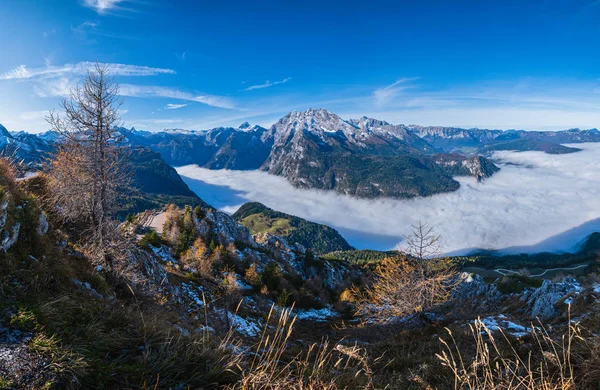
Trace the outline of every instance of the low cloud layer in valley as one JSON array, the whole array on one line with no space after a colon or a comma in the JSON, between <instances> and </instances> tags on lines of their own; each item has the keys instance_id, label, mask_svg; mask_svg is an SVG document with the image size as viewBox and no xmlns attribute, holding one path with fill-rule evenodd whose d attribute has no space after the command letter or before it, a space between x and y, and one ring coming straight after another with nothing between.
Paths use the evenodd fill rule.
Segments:
<instances>
[{"instance_id":1,"label":"low cloud layer in valley","mask_svg":"<svg viewBox=\"0 0 600 390\"><path fill-rule=\"evenodd\" d=\"M499 249L507 253L574 250L574 245L595 231L600 231L600 144L577 144L584 151L563 155L551 155L540 152L498 152L493 156L502 170L481 184L470 178L458 178L462 187L456 192L408 200L382 199L366 200L324 191L296 189L284 178L257 171L208 170L194 166L181 167L177 169L192 190L211 205L227 212L233 212L246 201L258 201L272 208L337 228L357 248L388 249L402 245L402 237L410 232L412 226L420 220L432 224L443 239L447 253L464 253L473 248Z\"/></svg>"}]
</instances>

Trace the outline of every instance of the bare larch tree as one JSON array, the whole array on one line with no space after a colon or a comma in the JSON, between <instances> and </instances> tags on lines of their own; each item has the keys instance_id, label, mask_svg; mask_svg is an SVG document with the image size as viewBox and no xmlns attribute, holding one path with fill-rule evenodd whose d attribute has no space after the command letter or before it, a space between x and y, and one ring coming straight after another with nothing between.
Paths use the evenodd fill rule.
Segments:
<instances>
[{"instance_id":1,"label":"bare larch tree","mask_svg":"<svg viewBox=\"0 0 600 390\"><path fill-rule=\"evenodd\" d=\"M120 145L121 136L117 129L120 124L119 109L122 103L119 99L119 86L110 78L108 66L97 63L88 73L82 82L60 103L64 111L64 117L52 112L47 119L53 129L62 135L56 156L50 163L49 180L53 201L64 216L72 221L85 224L86 230L82 236L87 238L87 243L104 253L114 226L112 218L116 212L120 200L119 193L129 182L129 173L125 167L123 149Z\"/></svg>"},{"instance_id":2,"label":"bare larch tree","mask_svg":"<svg viewBox=\"0 0 600 390\"><path fill-rule=\"evenodd\" d=\"M412 231L410 235L405 236L405 241L408 254L416 258L421 261L441 254L442 245L441 240L441 236L436 234L433 227L426 223L419 221L419 223L412 226Z\"/></svg>"}]
</instances>

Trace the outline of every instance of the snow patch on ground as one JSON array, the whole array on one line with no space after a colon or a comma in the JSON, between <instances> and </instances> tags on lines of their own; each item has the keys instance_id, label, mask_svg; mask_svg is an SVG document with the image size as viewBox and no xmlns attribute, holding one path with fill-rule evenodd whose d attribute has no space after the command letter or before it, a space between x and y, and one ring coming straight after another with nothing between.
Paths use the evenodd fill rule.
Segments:
<instances>
[{"instance_id":1,"label":"snow patch on ground","mask_svg":"<svg viewBox=\"0 0 600 390\"><path fill-rule=\"evenodd\" d=\"M333 317L337 317L339 314L330 308L323 308L321 309L295 310L293 311L292 315L297 317L298 320L309 320L319 322L324 322Z\"/></svg>"},{"instance_id":2,"label":"snow patch on ground","mask_svg":"<svg viewBox=\"0 0 600 390\"><path fill-rule=\"evenodd\" d=\"M204 301L203 301L200 288L195 288L190 284L186 283L182 283L181 285L181 289L184 294L189 298L197 305L201 307L204 306Z\"/></svg>"},{"instance_id":3,"label":"snow patch on ground","mask_svg":"<svg viewBox=\"0 0 600 390\"><path fill-rule=\"evenodd\" d=\"M228 312L227 315L229 319L231 326L239 333L246 336L251 337L257 337L260 333L262 325L259 320L253 321L249 319L245 318L233 313Z\"/></svg>"},{"instance_id":4,"label":"snow patch on ground","mask_svg":"<svg viewBox=\"0 0 600 390\"><path fill-rule=\"evenodd\" d=\"M527 327L518 324L507 319L506 315L500 314L500 315L481 318L480 320L491 332L502 331L515 337L522 337L530 333Z\"/></svg>"},{"instance_id":5,"label":"snow patch on ground","mask_svg":"<svg viewBox=\"0 0 600 390\"><path fill-rule=\"evenodd\" d=\"M150 246L151 249L153 253L157 256L164 262L169 262L173 264L177 264L177 260L172 256L170 251L168 247L163 245L162 246L157 248L153 246Z\"/></svg>"}]
</instances>

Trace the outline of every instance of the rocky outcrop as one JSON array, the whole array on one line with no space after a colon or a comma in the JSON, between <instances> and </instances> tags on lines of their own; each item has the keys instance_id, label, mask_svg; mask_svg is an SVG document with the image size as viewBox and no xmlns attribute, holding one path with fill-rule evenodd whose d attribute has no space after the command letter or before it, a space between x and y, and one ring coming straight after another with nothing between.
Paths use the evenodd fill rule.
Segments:
<instances>
[{"instance_id":1,"label":"rocky outcrop","mask_svg":"<svg viewBox=\"0 0 600 390\"><path fill-rule=\"evenodd\" d=\"M492 176L492 175L500 170L494 163L484 157L478 156L470 158L455 154L443 154L437 156L436 163L442 167L449 174L453 176L470 176L474 177L479 181L481 181Z\"/></svg>"},{"instance_id":2,"label":"rocky outcrop","mask_svg":"<svg viewBox=\"0 0 600 390\"><path fill-rule=\"evenodd\" d=\"M564 299L570 296L578 295L583 289L579 283L572 277L565 277L561 282L553 282L549 280L545 280L541 287L532 290L526 293L522 296L521 300L525 302L527 306L526 313L534 318L546 319L554 317L559 313L554 306Z\"/></svg>"},{"instance_id":3,"label":"rocky outcrop","mask_svg":"<svg viewBox=\"0 0 600 390\"><path fill-rule=\"evenodd\" d=\"M17 242L21 225L19 222L15 222L9 223L9 201L4 199L0 205L0 251L5 252L8 250ZM5 199L11 195L9 194L4 194Z\"/></svg>"},{"instance_id":4,"label":"rocky outcrop","mask_svg":"<svg viewBox=\"0 0 600 390\"><path fill-rule=\"evenodd\" d=\"M470 301L487 302L496 302L502 298L502 293L498 290L496 285L488 283L479 275L463 272L457 275L456 280L452 282L455 286L452 292L452 298L457 301L464 302Z\"/></svg>"},{"instance_id":5,"label":"rocky outcrop","mask_svg":"<svg viewBox=\"0 0 600 390\"><path fill-rule=\"evenodd\" d=\"M204 208L204 216L195 216L194 220L198 233L206 237L210 233L216 235L220 242L225 246L234 243L240 243L250 247L255 247L256 245L248 228L239 224L227 214L211 208Z\"/></svg>"},{"instance_id":6,"label":"rocky outcrop","mask_svg":"<svg viewBox=\"0 0 600 390\"><path fill-rule=\"evenodd\" d=\"M38 223L37 232L40 236L44 235L48 232L49 226L46 215L43 211L40 214Z\"/></svg>"}]
</instances>

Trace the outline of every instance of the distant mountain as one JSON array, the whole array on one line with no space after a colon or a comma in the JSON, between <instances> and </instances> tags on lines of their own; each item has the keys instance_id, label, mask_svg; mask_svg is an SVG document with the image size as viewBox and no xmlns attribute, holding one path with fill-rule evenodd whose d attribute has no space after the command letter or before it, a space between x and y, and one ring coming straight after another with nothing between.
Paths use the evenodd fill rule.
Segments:
<instances>
[{"instance_id":1,"label":"distant mountain","mask_svg":"<svg viewBox=\"0 0 600 390\"><path fill-rule=\"evenodd\" d=\"M267 130L259 126L254 126L244 123L239 128L223 127L202 131L168 130L156 133L144 131L121 129L122 133L131 144L148 147L161 154L162 158L170 164L174 166L193 164L212 169L225 169L248 170L258 169L269 155L271 147L268 139L264 140Z\"/></svg>"},{"instance_id":2,"label":"distant mountain","mask_svg":"<svg viewBox=\"0 0 600 390\"><path fill-rule=\"evenodd\" d=\"M575 129L560 131L540 131L506 130L466 129L447 127L437 127L409 126L409 131L423 139L435 147L448 152L456 152L469 154L485 153L496 150L535 151L541 151L551 154L560 154L577 152L579 149L566 147L560 144L567 143L600 142L600 131L596 129L583 130Z\"/></svg>"},{"instance_id":3,"label":"distant mountain","mask_svg":"<svg viewBox=\"0 0 600 390\"><path fill-rule=\"evenodd\" d=\"M448 155L440 148L434 147L408 127L366 117L350 120L345 120L324 109L310 109L303 112L294 111L285 116L268 129L243 123L239 128L223 127L202 131L178 130L166 130L158 133L121 129L128 142L134 145L145 146L159 153L170 164L174 166L192 164L211 169L262 170L285 177L296 187L325 189L367 198L382 197L410 198L457 190L460 185L451 176L471 176L481 179L491 176L498 169L490 161L476 157L468 158L456 155Z\"/></svg>"},{"instance_id":4,"label":"distant mountain","mask_svg":"<svg viewBox=\"0 0 600 390\"><path fill-rule=\"evenodd\" d=\"M132 180L136 190L129 195L127 204L122 211L122 214L140 211L152 208L159 208L166 204L173 203L181 206L188 205L206 205L195 193L191 191L175 170L161 158L160 154L145 147L132 147L127 160L133 174ZM0 125L0 154L18 160L20 171L34 171L43 169L43 162L56 151L56 144L60 138L57 132L47 132L39 134L32 134L24 132L9 132L4 126Z\"/></svg>"},{"instance_id":5,"label":"distant mountain","mask_svg":"<svg viewBox=\"0 0 600 390\"><path fill-rule=\"evenodd\" d=\"M325 109L309 110L302 112L295 111L280 119L269 131L269 136L273 137L273 145L270 155L261 168L267 172L285 177L297 187L333 190L341 193L371 198L380 196L402 198L431 195L456 190L461 185L453 179L452 175L471 175L481 179L492 175L498 168L483 158L477 158L471 161L461 156L444 156L435 148L403 126L397 126L364 117L358 120L346 121Z\"/></svg>"},{"instance_id":6,"label":"distant mountain","mask_svg":"<svg viewBox=\"0 0 600 390\"><path fill-rule=\"evenodd\" d=\"M289 243L298 243L318 254L322 254L337 251L353 250L354 248L334 229L328 226L319 224L291 215L273 210L257 202L250 202L241 206L232 216L236 220L243 225L249 228L253 234L262 233L269 233L286 238Z\"/></svg>"},{"instance_id":7,"label":"distant mountain","mask_svg":"<svg viewBox=\"0 0 600 390\"><path fill-rule=\"evenodd\" d=\"M22 132L9 132L4 126L0 125L0 151L2 155L13 158L32 168L38 166L53 148L51 144L38 135ZM46 132L42 135L48 135Z\"/></svg>"},{"instance_id":8,"label":"distant mountain","mask_svg":"<svg viewBox=\"0 0 600 390\"><path fill-rule=\"evenodd\" d=\"M482 149L483 152L488 152L504 150L513 151L542 151L549 154L566 154L581 151L579 148L568 147L562 144L531 139L518 139L514 140L492 144Z\"/></svg>"},{"instance_id":9,"label":"distant mountain","mask_svg":"<svg viewBox=\"0 0 600 390\"><path fill-rule=\"evenodd\" d=\"M553 132L473 129L396 125L368 117L346 120L324 109L309 109L305 111L294 111L284 116L268 129L244 123L238 127L220 127L208 130L167 129L158 133L121 128L126 144L148 148L158 153L165 162L172 166L193 164L210 169L261 170L284 177L296 187L330 190L345 194L368 198L384 197L405 198L430 195L457 190L460 186L454 176L470 176L482 180L491 176L500 169L488 158L496 150L541 151L552 154L577 153L578 148L560 145L566 143L600 142L600 131L596 129L586 130L575 129ZM39 164L48 153L47 146L55 142L56 134L51 132L40 135L22 133L10 133L3 126L0 130L0 147L6 153L11 153L32 164Z\"/></svg>"}]
</instances>

